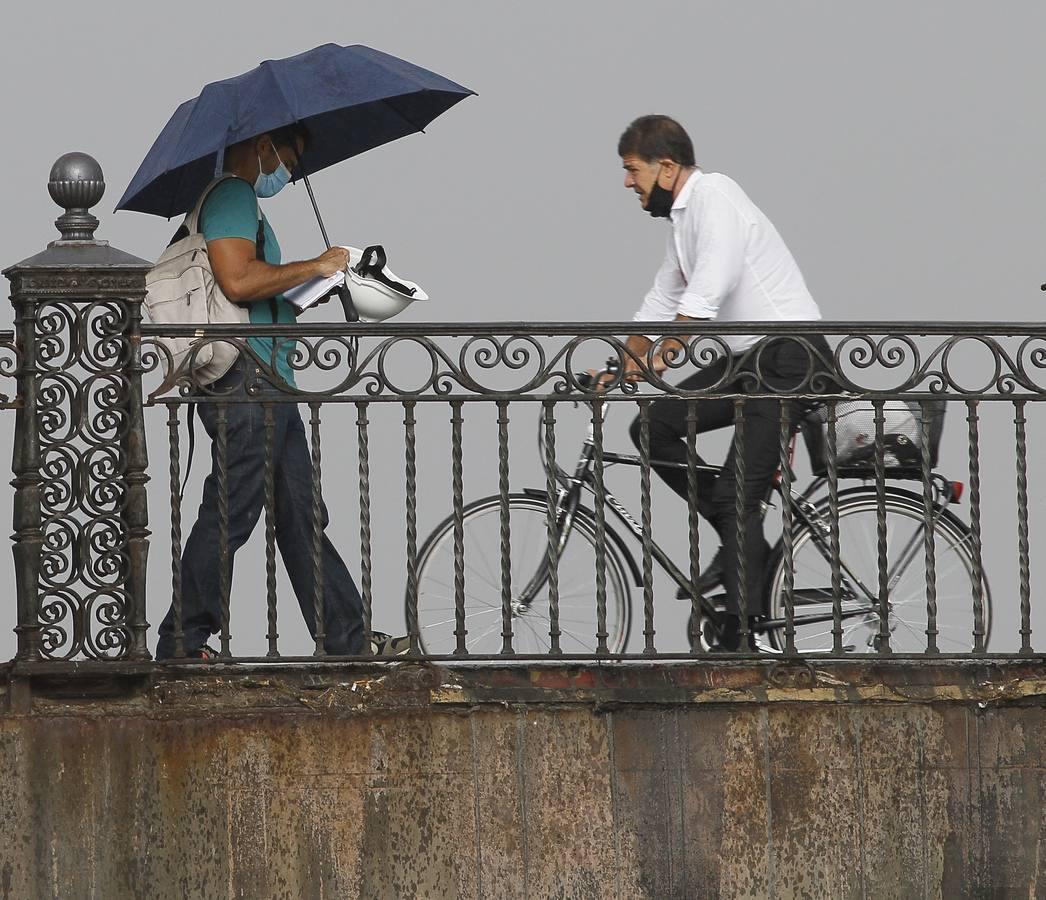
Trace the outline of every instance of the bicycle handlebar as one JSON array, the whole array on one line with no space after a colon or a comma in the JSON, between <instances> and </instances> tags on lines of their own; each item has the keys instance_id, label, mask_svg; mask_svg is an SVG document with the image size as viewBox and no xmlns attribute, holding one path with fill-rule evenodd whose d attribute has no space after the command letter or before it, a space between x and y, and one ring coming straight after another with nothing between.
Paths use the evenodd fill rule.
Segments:
<instances>
[{"instance_id":1,"label":"bicycle handlebar","mask_svg":"<svg viewBox=\"0 0 1046 900\"><path fill-rule=\"evenodd\" d=\"M616 358L611 358L607 360L604 368L592 374L588 372L578 373L574 373L574 377L579 387L585 390L591 388L598 383L602 379L604 375L616 375L620 368L620 361Z\"/></svg>"}]
</instances>

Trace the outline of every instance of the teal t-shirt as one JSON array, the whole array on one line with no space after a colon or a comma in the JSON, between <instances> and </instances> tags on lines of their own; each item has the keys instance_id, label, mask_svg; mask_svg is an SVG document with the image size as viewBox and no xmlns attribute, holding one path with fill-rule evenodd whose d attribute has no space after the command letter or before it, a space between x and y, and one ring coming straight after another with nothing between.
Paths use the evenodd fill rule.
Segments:
<instances>
[{"instance_id":1,"label":"teal t-shirt","mask_svg":"<svg viewBox=\"0 0 1046 900\"><path fill-rule=\"evenodd\" d=\"M258 202L253 188L245 179L231 178L214 188L205 202L201 212L200 230L207 242L227 238L241 238L254 242L257 236L258 222ZM294 341L284 340L279 343L275 363L276 373L290 385L295 386L294 375L288 360L294 348ZM273 265L281 264L281 251L275 235L263 213L265 245L264 261ZM272 324L272 305L266 299L248 303L250 323L255 324ZM271 366L274 340L270 338L250 338L247 343L261 359ZM277 323L294 323L296 319L292 306L279 294L276 299Z\"/></svg>"}]
</instances>

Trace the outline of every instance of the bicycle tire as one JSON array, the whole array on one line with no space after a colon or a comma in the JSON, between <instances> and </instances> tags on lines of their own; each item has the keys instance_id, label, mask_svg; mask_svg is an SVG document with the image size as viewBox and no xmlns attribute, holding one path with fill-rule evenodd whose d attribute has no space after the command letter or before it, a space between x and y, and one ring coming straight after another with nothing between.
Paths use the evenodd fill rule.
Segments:
<instances>
[{"instance_id":1,"label":"bicycle tire","mask_svg":"<svg viewBox=\"0 0 1046 900\"><path fill-rule=\"evenodd\" d=\"M496 494L466 505L462 517L465 576L464 606L466 630L465 643L467 655L501 655L503 648L500 531L501 499ZM565 656L597 653L595 523L592 511L580 506L559 563L560 652ZM454 515L439 524L421 546L418 557L418 607L419 642L423 652L432 655L454 655L457 648L454 575ZM511 586L514 593L524 587L547 559L547 504L543 496L509 494ZM606 541L606 650L613 655L625 651L631 624L631 594L627 570L608 527ZM552 648L548 587L542 585L527 611L512 613L512 647L515 654L551 654Z\"/></svg>"},{"instance_id":2,"label":"bicycle tire","mask_svg":"<svg viewBox=\"0 0 1046 900\"><path fill-rule=\"evenodd\" d=\"M890 486L886 496L888 548L887 559L890 566L898 561L890 549L905 545L915 536L916 551L890 591L888 626L892 653L925 653L928 646L926 572L923 544L923 498L918 494ZM968 654L974 649L974 572L971 530L949 510L937 507L934 527L936 567L936 639L940 653ZM849 489L839 497L840 558L878 600L877 499L874 487ZM795 615L831 613L831 565L816 545L811 529L805 524L796 531L793 546ZM843 610L869 609L868 615L842 619L842 644L848 652L878 653L880 648L878 604L864 596L856 598L851 593L839 601ZM833 620L796 626L795 645L799 652L830 652L833 646ZM768 607L771 618L785 618L783 549L778 544L769 560ZM992 614L990 586L982 568L981 585L984 647L990 638ZM786 647L785 627L770 630L770 642L780 651ZM818 502L816 510L828 519L828 500ZM905 525L899 544L896 538L900 525Z\"/></svg>"}]
</instances>

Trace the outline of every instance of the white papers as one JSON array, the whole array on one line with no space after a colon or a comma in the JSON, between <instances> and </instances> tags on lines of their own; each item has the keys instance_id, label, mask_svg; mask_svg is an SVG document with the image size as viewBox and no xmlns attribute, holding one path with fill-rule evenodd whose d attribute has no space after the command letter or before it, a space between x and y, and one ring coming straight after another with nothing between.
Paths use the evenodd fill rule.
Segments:
<instances>
[{"instance_id":1,"label":"white papers","mask_svg":"<svg viewBox=\"0 0 1046 900\"><path fill-rule=\"evenodd\" d=\"M330 276L314 278L297 287L288 290L283 293L285 299L300 310L306 309L313 305L340 285L345 283L346 275L344 271L340 271Z\"/></svg>"}]
</instances>

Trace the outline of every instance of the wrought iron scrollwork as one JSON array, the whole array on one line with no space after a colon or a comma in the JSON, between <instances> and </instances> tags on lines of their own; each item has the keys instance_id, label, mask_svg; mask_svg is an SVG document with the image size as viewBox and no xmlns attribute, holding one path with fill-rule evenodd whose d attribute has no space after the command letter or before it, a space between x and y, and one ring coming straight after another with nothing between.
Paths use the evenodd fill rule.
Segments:
<instances>
[{"instance_id":1,"label":"wrought iron scrollwork","mask_svg":"<svg viewBox=\"0 0 1046 900\"><path fill-rule=\"evenodd\" d=\"M40 500L43 537L39 578L41 651L47 658L66 659L82 654L94 658L116 658L125 655L130 643L126 583L128 567L128 534L123 514L128 498L126 443L129 431L129 366L133 351L126 334L128 319L125 304L116 300L81 302L52 299L40 302L37 309L37 415L41 485Z\"/></svg>"},{"instance_id":2,"label":"wrought iron scrollwork","mask_svg":"<svg viewBox=\"0 0 1046 900\"><path fill-rule=\"evenodd\" d=\"M689 397L730 393L785 395L837 393L872 396L919 394L945 397L1042 395L1046 390L1046 333L990 334L969 325L920 335L885 328L881 331L824 323L829 351L811 326L789 329L785 322L763 327L767 334L753 346L734 351L731 337L744 325L703 323L686 333L675 323L662 325L646 351L637 355L625 341L630 332L651 330L651 324L574 326L538 323L531 326L441 326L438 334L427 334L425 324L412 329L371 326L301 326L259 327L257 333L294 345L289 362L294 373L309 373L295 387L276 376L272 359L259 355L244 337L223 326L201 328L195 348L181 372L170 373L164 336L180 332L170 326L144 328L143 366L167 373L149 399L169 398L172 393L208 395L213 389L192 377L194 361L205 358L209 343L231 343L256 364L259 376L291 399L380 398L553 395L586 390L576 375L611 358L618 371L604 386L608 390L636 391L636 382L624 373L642 372L642 389L656 394ZM763 370L784 341L806 361L790 382L768 383ZM679 388L682 376L720 365L718 380L692 391ZM59 352L48 332L46 344L49 359Z\"/></svg>"}]
</instances>

